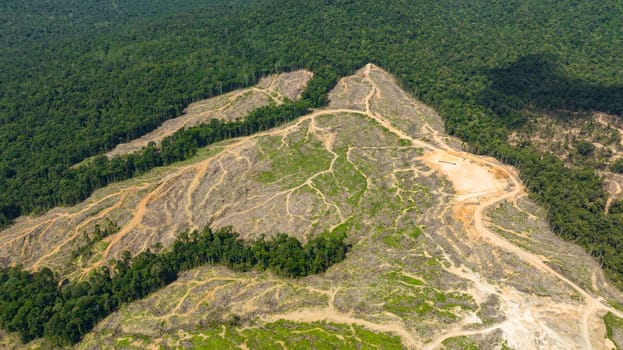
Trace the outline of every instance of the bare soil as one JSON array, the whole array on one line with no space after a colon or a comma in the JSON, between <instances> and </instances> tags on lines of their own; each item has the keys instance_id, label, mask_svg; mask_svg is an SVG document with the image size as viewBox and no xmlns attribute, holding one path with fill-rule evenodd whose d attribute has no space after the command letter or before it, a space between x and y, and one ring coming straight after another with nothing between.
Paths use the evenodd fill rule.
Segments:
<instances>
[{"instance_id":1,"label":"bare soil","mask_svg":"<svg viewBox=\"0 0 623 350\"><path fill-rule=\"evenodd\" d=\"M101 190L83 204L73 208L56 209L38 218L22 218L0 236L0 258L32 268L63 263L69 276L82 276L128 249L134 254L160 243L166 248L183 229L230 225L247 237L284 232L302 239L340 226L346 227L352 247L347 259L322 274L294 280L279 279L266 272L234 273L220 267L203 267L183 274L178 281L143 300L131 304L106 319L78 347L95 348L129 334L142 334L156 346L162 344L162 334L187 340L186 332L238 321L236 328L250 328L281 319L299 322L327 321L359 325L376 332L389 332L400 337L406 348L439 349L450 338L465 337L479 344L505 344L515 349L611 349L601 317L609 311L623 318L623 314L607 303L623 299L621 293L608 284L596 262L579 248L554 236L543 219L543 211L528 199L516 170L493 159L462 152L459 142L444 134L439 116L401 90L390 75L374 65L367 65L353 76L342 79L330 96L330 104L281 128L213 146L213 153ZM105 239L106 246L87 268L71 265L64 257L76 233L105 217L115 218L122 230Z\"/></svg>"}]
</instances>

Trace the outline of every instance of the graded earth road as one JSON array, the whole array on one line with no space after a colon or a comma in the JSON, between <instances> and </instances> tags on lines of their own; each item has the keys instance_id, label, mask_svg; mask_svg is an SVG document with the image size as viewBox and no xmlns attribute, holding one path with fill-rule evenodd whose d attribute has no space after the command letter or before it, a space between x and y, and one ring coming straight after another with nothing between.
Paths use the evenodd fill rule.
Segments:
<instances>
[{"instance_id":1,"label":"graded earth road","mask_svg":"<svg viewBox=\"0 0 623 350\"><path fill-rule=\"evenodd\" d=\"M363 77L372 88L364 100L365 111L344 109L329 109L316 112L305 118L312 118L320 114L363 113L400 138L408 140L412 145L426 150L420 160L436 171L442 174L452 183L457 195L452 205L452 210L463 223L468 233L467 239L476 242L483 239L487 243L514 255L522 261L533 267L540 273L549 274L575 290L583 299L584 303L577 305L565 305L562 309L572 310L581 315L580 326L582 344L576 344L577 338L567 340L559 334L553 334L544 322L540 323L537 315L526 309L507 309L506 319L499 324L476 330L470 329L456 329L442 334L430 342L424 344L423 349L438 349L444 340L454 337L489 333L500 328L508 337L515 334L527 336L506 340L513 348L524 349L537 349L541 347L536 344L534 337L538 334L545 339L550 338L563 344L550 345L554 348L579 348L590 349L613 346L608 342L604 343L605 335L591 336L591 322L600 322L599 316L608 311L623 319L623 313L609 306L602 297L592 295L579 286L544 263L543 258L521 248L489 230L483 222L483 211L502 201L516 203L517 199L526 195L525 189L518 177L516 170L494 159L454 150L435 133L434 144L413 138L392 124L391 121L372 111L371 105L380 92L375 82L370 76L370 72L379 68L369 64L363 69ZM270 320L283 319L308 322L323 320L341 323L355 323L377 330L387 331L391 329L394 333L399 334L406 346L415 347L420 345L400 326L392 325L374 326L363 321L351 318L346 315L336 314L331 304L325 310L304 310L282 315L271 315ZM474 271L466 271L465 267L452 265L448 271L472 282L486 291L499 289ZM519 305L523 304L523 308L536 306L525 302L525 297L513 292L508 293L502 290L496 293L501 299L503 305ZM551 312L559 312L561 305L551 305ZM550 305L540 305L541 312ZM434 130L428 125L424 125L427 130Z\"/></svg>"}]
</instances>

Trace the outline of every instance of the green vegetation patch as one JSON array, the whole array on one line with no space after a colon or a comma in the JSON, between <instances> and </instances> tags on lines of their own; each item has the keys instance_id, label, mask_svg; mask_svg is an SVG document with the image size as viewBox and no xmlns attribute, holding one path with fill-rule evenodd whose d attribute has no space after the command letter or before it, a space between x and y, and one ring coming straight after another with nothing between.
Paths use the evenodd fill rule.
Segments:
<instances>
[{"instance_id":1,"label":"green vegetation patch","mask_svg":"<svg viewBox=\"0 0 623 350\"><path fill-rule=\"evenodd\" d=\"M247 328L243 330L233 329L224 326L192 335L190 340L194 349L229 349L236 348L243 344L250 349L270 349L281 350L285 347L291 349L325 349L329 350L340 349L403 349L399 337L384 333L375 333L356 325L347 325L323 322L305 323L298 323L286 321L278 321L257 327Z\"/></svg>"},{"instance_id":2,"label":"green vegetation patch","mask_svg":"<svg viewBox=\"0 0 623 350\"><path fill-rule=\"evenodd\" d=\"M603 318L606 327L607 333L607 337L612 340L615 345L618 349L623 349L623 319L617 317L609 311Z\"/></svg>"},{"instance_id":3,"label":"green vegetation patch","mask_svg":"<svg viewBox=\"0 0 623 350\"><path fill-rule=\"evenodd\" d=\"M346 235L353 226L354 222L353 218L349 218L349 219L345 221L337 226L332 230L332 234L342 235Z\"/></svg>"},{"instance_id":4,"label":"green vegetation patch","mask_svg":"<svg viewBox=\"0 0 623 350\"><path fill-rule=\"evenodd\" d=\"M345 153L341 153L334 164L333 173L339 186L347 190L349 195L345 202L355 206L358 203L365 191L367 186L365 177L351 163L347 161Z\"/></svg>"},{"instance_id":5,"label":"green vegetation patch","mask_svg":"<svg viewBox=\"0 0 623 350\"><path fill-rule=\"evenodd\" d=\"M418 226L414 226L414 227L411 232L410 235L411 238L416 239L421 235L423 231L421 230L423 229Z\"/></svg>"},{"instance_id":6,"label":"green vegetation patch","mask_svg":"<svg viewBox=\"0 0 623 350\"><path fill-rule=\"evenodd\" d=\"M71 253L72 260L89 260L97 250L97 246L101 246L102 240L106 237L115 233L119 230L119 226L109 219L105 219L104 226L96 224L92 233L88 233L84 230L82 234L85 242L85 244L74 249Z\"/></svg>"},{"instance_id":7,"label":"green vegetation patch","mask_svg":"<svg viewBox=\"0 0 623 350\"><path fill-rule=\"evenodd\" d=\"M409 227L398 229L387 229L381 226L377 227L377 235L380 236L381 241L386 245L391 248L398 249L403 249L414 242L420 235L422 231L418 226Z\"/></svg>"},{"instance_id":8,"label":"green vegetation patch","mask_svg":"<svg viewBox=\"0 0 623 350\"><path fill-rule=\"evenodd\" d=\"M389 247L398 249L402 247L402 238L397 235L387 234L389 235L383 235L381 239L382 239L383 243Z\"/></svg>"},{"instance_id":9,"label":"green vegetation patch","mask_svg":"<svg viewBox=\"0 0 623 350\"><path fill-rule=\"evenodd\" d=\"M478 344L474 341L465 336L460 336L458 337L454 337L446 339L442 343L445 349L450 350L478 350L479 348Z\"/></svg>"},{"instance_id":10,"label":"green vegetation patch","mask_svg":"<svg viewBox=\"0 0 623 350\"><path fill-rule=\"evenodd\" d=\"M270 137L263 139L259 145L260 149L264 154L265 158L271 161L271 170L260 173L257 178L260 182L266 183L270 183L278 181L285 186L297 185L303 182L310 177L329 168L333 157L323 146L318 140L308 135L297 143L290 145L286 143L282 143L282 137Z\"/></svg>"},{"instance_id":11,"label":"green vegetation patch","mask_svg":"<svg viewBox=\"0 0 623 350\"><path fill-rule=\"evenodd\" d=\"M420 280L410 276L405 275L397 271L393 271L385 275L384 277L392 281L399 281L407 284L408 285L416 286L420 286L424 284L424 282Z\"/></svg>"},{"instance_id":12,"label":"green vegetation patch","mask_svg":"<svg viewBox=\"0 0 623 350\"><path fill-rule=\"evenodd\" d=\"M399 271L394 271L384 275L383 277L387 284L392 286L393 290L388 293L383 295L383 300L385 301L384 308L388 311L404 318L425 317L434 315L441 318L451 320L456 320L457 316L453 313L453 309L458 308L469 310L476 310L477 306L471 295L457 292L443 292L426 284L425 282L412 276L408 276Z\"/></svg>"}]
</instances>

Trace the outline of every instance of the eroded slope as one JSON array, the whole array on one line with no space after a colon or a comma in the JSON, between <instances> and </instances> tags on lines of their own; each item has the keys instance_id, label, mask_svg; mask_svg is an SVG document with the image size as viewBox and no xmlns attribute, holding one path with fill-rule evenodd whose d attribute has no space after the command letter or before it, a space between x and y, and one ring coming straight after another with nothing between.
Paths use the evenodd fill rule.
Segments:
<instances>
[{"instance_id":1,"label":"eroded slope","mask_svg":"<svg viewBox=\"0 0 623 350\"><path fill-rule=\"evenodd\" d=\"M608 285L596 263L578 247L561 241L548 230L539 208L528 200L515 170L492 159L461 152L456 141L443 134L440 117L399 89L389 74L370 64L351 77L342 79L330 96L330 107L313 112L282 128L212 146L193 160L100 190L87 202L74 208L56 210L38 218L22 218L0 237L0 254L9 263L22 263L30 269L48 265L75 278L127 250L136 252L168 245L181 230L211 224L215 226L230 225L248 237L285 231L301 239L326 230L346 230L353 247L346 260L320 275L287 281L262 272L235 273L219 267L204 267L184 274L177 282L141 301L127 305L101 323L78 347L95 349L103 344L122 347L175 346L262 346L306 347L294 339L276 335L300 332L328 335L328 339L354 340L358 344L386 344L398 336L404 347L429 349L475 345L483 348L548 349L603 349L611 347L601 318L607 311L623 316L604 300L620 301L622 295ZM106 219L116 222L121 229L93 246L90 256L71 257L71 248L80 244L81 233Z\"/></svg>"}]
</instances>

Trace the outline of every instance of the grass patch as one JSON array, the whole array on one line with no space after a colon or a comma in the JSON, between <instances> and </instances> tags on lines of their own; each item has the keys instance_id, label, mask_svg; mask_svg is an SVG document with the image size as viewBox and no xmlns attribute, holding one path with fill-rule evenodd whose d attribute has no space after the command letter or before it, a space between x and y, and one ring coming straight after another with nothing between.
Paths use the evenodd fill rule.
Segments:
<instances>
[{"instance_id":1,"label":"grass patch","mask_svg":"<svg viewBox=\"0 0 623 350\"><path fill-rule=\"evenodd\" d=\"M392 248L396 248L397 249L402 247L402 240L397 235L393 235L389 234L391 235L384 235L382 238L383 243Z\"/></svg>"},{"instance_id":2,"label":"grass patch","mask_svg":"<svg viewBox=\"0 0 623 350\"><path fill-rule=\"evenodd\" d=\"M423 231L422 230L419 226L414 226L413 230L411 231L410 236L411 238L416 239L421 235Z\"/></svg>"},{"instance_id":3,"label":"grass patch","mask_svg":"<svg viewBox=\"0 0 623 350\"><path fill-rule=\"evenodd\" d=\"M359 201L366 190L367 184L365 177L354 167L354 165L347 160L345 152L339 152L338 157L334 165L334 175L339 185L348 190L349 196L346 201L352 205L356 205Z\"/></svg>"},{"instance_id":4,"label":"grass patch","mask_svg":"<svg viewBox=\"0 0 623 350\"><path fill-rule=\"evenodd\" d=\"M617 317L609 311L603 318L606 327L607 333L607 337L612 340L615 345L618 349L623 349L623 319Z\"/></svg>"},{"instance_id":5,"label":"grass patch","mask_svg":"<svg viewBox=\"0 0 623 350\"><path fill-rule=\"evenodd\" d=\"M299 184L315 174L329 168L333 156L325 150L323 146L318 140L307 137L296 143L287 147L282 147L281 137L267 137L261 141L259 146L264 152L264 157L271 161L271 170L262 172L257 175L257 180L263 183L271 183L279 181L285 182L285 186Z\"/></svg>"},{"instance_id":6,"label":"grass patch","mask_svg":"<svg viewBox=\"0 0 623 350\"><path fill-rule=\"evenodd\" d=\"M423 316L431 312L433 308L423 296L422 294L398 293L385 298L385 304L384 306L387 311L404 318L413 317L414 315Z\"/></svg>"},{"instance_id":7,"label":"grass patch","mask_svg":"<svg viewBox=\"0 0 623 350\"><path fill-rule=\"evenodd\" d=\"M394 271L384 275L383 277L389 286L392 286L393 292L383 296L385 302L384 307L386 310L399 316L405 318L434 316L451 320L456 320L456 315L452 312L454 308L458 308L470 310L475 310L477 306L471 295L455 292L445 293L437 289L427 285L421 280L414 277L408 276L398 271Z\"/></svg>"},{"instance_id":8,"label":"grass patch","mask_svg":"<svg viewBox=\"0 0 623 350\"><path fill-rule=\"evenodd\" d=\"M348 232L351 228L353 224L353 218L349 218L344 222L337 226L332 230L332 234L348 234Z\"/></svg>"},{"instance_id":9,"label":"grass patch","mask_svg":"<svg viewBox=\"0 0 623 350\"><path fill-rule=\"evenodd\" d=\"M126 348L130 346L131 339L129 338L131 337L124 337L117 339L116 342L115 342L117 346L124 347Z\"/></svg>"},{"instance_id":10,"label":"grass patch","mask_svg":"<svg viewBox=\"0 0 623 350\"><path fill-rule=\"evenodd\" d=\"M446 339L442 343L446 349L451 350L479 350L478 344L474 341L464 336L460 336L458 337L454 337Z\"/></svg>"},{"instance_id":11,"label":"grass patch","mask_svg":"<svg viewBox=\"0 0 623 350\"><path fill-rule=\"evenodd\" d=\"M409 228L399 229L396 230L392 229L387 230L383 227L376 227L377 235L379 235L382 242L386 245L391 248L400 249L404 248L413 242L410 238L414 240L421 234L421 229L417 227L413 230Z\"/></svg>"},{"instance_id":12,"label":"grass patch","mask_svg":"<svg viewBox=\"0 0 623 350\"><path fill-rule=\"evenodd\" d=\"M191 338L192 349L231 349L236 348L243 344L252 349L268 349L283 350L282 344L291 349L324 349L328 350L339 349L403 349L399 337L384 333L375 333L356 325L347 325L323 322L305 323L300 323L285 321L279 321L254 328L247 328L243 330L238 330L227 328L223 331L222 326L195 334Z\"/></svg>"},{"instance_id":13,"label":"grass patch","mask_svg":"<svg viewBox=\"0 0 623 350\"><path fill-rule=\"evenodd\" d=\"M395 275L397 280L401 281L409 285L418 286L420 286L424 284L421 280L408 276L394 272L393 272L389 274L391 275Z\"/></svg>"}]
</instances>

